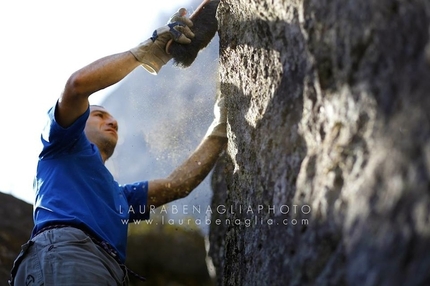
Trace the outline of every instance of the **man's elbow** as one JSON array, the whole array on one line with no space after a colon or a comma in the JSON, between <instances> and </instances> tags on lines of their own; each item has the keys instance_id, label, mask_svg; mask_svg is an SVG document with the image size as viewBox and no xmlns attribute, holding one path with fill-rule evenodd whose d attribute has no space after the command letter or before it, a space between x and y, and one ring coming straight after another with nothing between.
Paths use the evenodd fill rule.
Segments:
<instances>
[{"instance_id":1,"label":"man's elbow","mask_svg":"<svg viewBox=\"0 0 430 286\"><path fill-rule=\"evenodd\" d=\"M70 76L66 83L64 92L64 96L67 96L73 98L77 98L88 97L87 90L87 84L84 76L78 71L77 71Z\"/></svg>"}]
</instances>

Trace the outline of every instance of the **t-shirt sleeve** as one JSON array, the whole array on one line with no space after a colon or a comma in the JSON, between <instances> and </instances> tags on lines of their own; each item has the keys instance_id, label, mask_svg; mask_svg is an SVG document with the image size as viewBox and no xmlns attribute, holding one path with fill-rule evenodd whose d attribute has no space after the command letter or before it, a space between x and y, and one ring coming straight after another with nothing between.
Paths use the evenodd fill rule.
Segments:
<instances>
[{"instance_id":1,"label":"t-shirt sleeve","mask_svg":"<svg viewBox=\"0 0 430 286\"><path fill-rule=\"evenodd\" d=\"M41 139L43 146L43 150L39 157L44 157L54 153L59 153L65 150L69 150L78 140L82 136L84 136L84 131L86 123L90 113L89 106L87 109L72 125L66 128L61 127L56 120L55 115L57 106L57 102L52 108L50 108L47 114L47 118L46 123L41 135Z\"/></svg>"},{"instance_id":2,"label":"t-shirt sleeve","mask_svg":"<svg viewBox=\"0 0 430 286\"><path fill-rule=\"evenodd\" d=\"M134 211L129 213L130 217L129 218L130 220L135 219L145 219L143 220L149 219L150 215L150 210L147 205L148 199L148 184L147 180L142 182L139 182L131 184L122 185L123 190L129 205Z\"/></svg>"}]
</instances>

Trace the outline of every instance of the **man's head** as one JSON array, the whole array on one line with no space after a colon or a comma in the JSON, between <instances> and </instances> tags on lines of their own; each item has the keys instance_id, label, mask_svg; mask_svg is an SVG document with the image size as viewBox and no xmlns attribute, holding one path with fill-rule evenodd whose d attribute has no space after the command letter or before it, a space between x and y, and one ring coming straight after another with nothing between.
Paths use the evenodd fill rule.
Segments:
<instances>
[{"instance_id":1,"label":"man's head","mask_svg":"<svg viewBox=\"0 0 430 286\"><path fill-rule=\"evenodd\" d=\"M96 105L90 105L90 114L88 119L86 123L85 132L88 139L99 148L104 161L106 161L113 153L118 140L118 124L116 120L104 107Z\"/></svg>"}]
</instances>

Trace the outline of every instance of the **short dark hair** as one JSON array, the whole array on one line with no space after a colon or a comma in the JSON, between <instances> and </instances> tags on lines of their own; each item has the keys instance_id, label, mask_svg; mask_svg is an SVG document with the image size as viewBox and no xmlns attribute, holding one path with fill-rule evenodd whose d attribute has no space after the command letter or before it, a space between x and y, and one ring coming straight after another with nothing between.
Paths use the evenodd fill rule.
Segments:
<instances>
[{"instance_id":1,"label":"short dark hair","mask_svg":"<svg viewBox=\"0 0 430 286\"><path fill-rule=\"evenodd\" d=\"M105 109L105 107L101 105L91 104L90 103L90 107L100 107L104 109Z\"/></svg>"}]
</instances>

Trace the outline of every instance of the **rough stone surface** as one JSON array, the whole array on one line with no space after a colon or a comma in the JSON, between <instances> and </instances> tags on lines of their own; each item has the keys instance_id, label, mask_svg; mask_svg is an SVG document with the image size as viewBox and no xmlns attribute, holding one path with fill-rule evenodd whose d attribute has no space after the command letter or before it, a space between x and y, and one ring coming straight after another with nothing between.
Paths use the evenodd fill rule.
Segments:
<instances>
[{"instance_id":1,"label":"rough stone surface","mask_svg":"<svg viewBox=\"0 0 430 286\"><path fill-rule=\"evenodd\" d=\"M0 285L8 285L8 281L10 277L10 273L13 263L21 249L21 245L28 241L33 226L32 213L33 206L10 195L0 192L0 217L2 218L0 221Z\"/></svg>"},{"instance_id":2,"label":"rough stone surface","mask_svg":"<svg viewBox=\"0 0 430 286\"><path fill-rule=\"evenodd\" d=\"M430 285L430 85L430 45L429 41L430 5L428 1L374 0L310 0L272 1L223 0L218 9L220 44L220 67L221 89L228 107L228 152L213 173L214 194L212 208L227 206L227 212L215 211L212 220L220 219L221 224L211 223L211 255L217 271L219 285Z\"/></svg>"}]
</instances>

